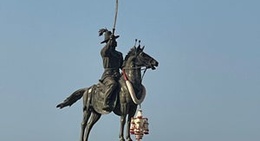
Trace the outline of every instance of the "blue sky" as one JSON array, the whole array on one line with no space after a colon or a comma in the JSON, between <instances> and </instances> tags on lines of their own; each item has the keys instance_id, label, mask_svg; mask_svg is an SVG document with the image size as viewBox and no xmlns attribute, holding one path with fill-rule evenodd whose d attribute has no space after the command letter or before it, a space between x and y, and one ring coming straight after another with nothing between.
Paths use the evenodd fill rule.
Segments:
<instances>
[{"instance_id":1,"label":"blue sky","mask_svg":"<svg viewBox=\"0 0 260 141\"><path fill-rule=\"evenodd\" d=\"M133 45L136 38L141 39L147 53L157 59L160 63L157 70L147 72L143 82L147 89L147 96L142 106L144 116L149 118L150 126L150 134L144 137L144 141L172 140L173 141L260 141L260 115L259 111L260 103L260 35L259 0L173 0L157 1L119 0L119 13L117 22L116 33L120 35L118 42L118 50L125 55ZM28 0L0 0L0 109L1 113L0 124L0 141L53 141L57 140L70 141L79 139L80 125L82 118L82 100L71 107L60 111L54 107L74 91L80 88L90 86L98 81L102 73L102 64L99 52L102 47L99 43L104 39L98 36L98 29L105 27L111 29L113 25L115 4L113 0L80 0L76 1L68 0L46 0L42 1ZM118 140L119 128L119 117L111 114L102 117L94 127L90 136L90 141L107 140Z\"/></svg>"}]
</instances>

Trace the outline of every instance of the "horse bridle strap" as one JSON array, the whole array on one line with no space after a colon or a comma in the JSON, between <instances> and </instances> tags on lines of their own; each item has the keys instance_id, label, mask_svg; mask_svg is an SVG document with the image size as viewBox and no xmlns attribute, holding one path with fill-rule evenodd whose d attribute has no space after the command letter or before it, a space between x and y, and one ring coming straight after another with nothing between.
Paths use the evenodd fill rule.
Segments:
<instances>
[{"instance_id":1,"label":"horse bridle strap","mask_svg":"<svg viewBox=\"0 0 260 141\"><path fill-rule=\"evenodd\" d=\"M122 69L122 73L125 81L129 80L128 79L125 72L125 69Z\"/></svg>"},{"instance_id":2,"label":"horse bridle strap","mask_svg":"<svg viewBox=\"0 0 260 141\"><path fill-rule=\"evenodd\" d=\"M122 69L122 73L124 77L125 80L128 80L127 76L125 72L125 70L131 70L135 69L139 69L142 67L137 67L133 68L124 68ZM148 68L149 67L146 67L143 69L140 70L144 70L144 71L141 78L141 83L142 81L144 76Z\"/></svg>"}]
</instances>

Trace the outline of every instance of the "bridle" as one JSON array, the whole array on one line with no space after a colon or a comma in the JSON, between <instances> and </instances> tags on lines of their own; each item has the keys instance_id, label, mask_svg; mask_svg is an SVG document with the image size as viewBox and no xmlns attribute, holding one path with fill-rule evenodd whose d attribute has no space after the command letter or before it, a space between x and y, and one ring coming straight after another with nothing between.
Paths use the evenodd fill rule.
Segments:
<instances>
[{"instance_id":1,"label":"bridle","mask_svg":"<svg viewBox=\"0 0 260 141\"><path fill-rule=\"evenodd\" d=\"M148 64L147 66L139 66L129 67L125 67L122 69L123 71L122 70L123 74L124 76L125 74L124 78L126 75L125 73L124 75L125 71L126 70L135 70L140 69L140 71L144 71L143 72L141 76L141 83L143 79L148 68L149 68ZM135 58L137 58L137 54L135 54ZM149 61L150 63L150 60Z\"/></svg>"}]
</instances>

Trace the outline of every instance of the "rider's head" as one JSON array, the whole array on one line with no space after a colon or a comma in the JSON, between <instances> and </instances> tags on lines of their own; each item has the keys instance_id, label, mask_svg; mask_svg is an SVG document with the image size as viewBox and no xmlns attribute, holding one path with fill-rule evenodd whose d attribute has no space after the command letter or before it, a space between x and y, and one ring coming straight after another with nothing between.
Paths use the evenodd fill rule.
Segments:
<instances>
[{"instance_id":1,"label":"rider's head","mask_svg":"<svg viewBox=\"0 0 260 141\"><path fill-rule=\"evenodd\" d=\"M107 30L108 31L105 31L104 37L104 41L101 42L101 44L106 43L108 43L109 40L111 40L111 45L115 47L117 46L116 39L120 36L116 35L118 36L113 35L111 31Z\"/></svg>"}]
</instances>

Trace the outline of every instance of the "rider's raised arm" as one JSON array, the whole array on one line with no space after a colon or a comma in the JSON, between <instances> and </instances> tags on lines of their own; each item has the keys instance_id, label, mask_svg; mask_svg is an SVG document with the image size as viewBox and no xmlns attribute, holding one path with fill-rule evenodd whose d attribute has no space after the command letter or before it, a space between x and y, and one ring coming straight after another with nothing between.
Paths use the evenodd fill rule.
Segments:
<instances>
[{"instance_id":1,"label":"rider's raised arm","mask_svg":"<svg viewBox=\"0 0 260 141\"><path fill-rule=\"evenodd\" d=\"M112 48L111 45L111 40L109 40L106 45L102 48L101 52L101 56L104 57L108 57L111 49Z\"/></svg>"}]
</instances>

